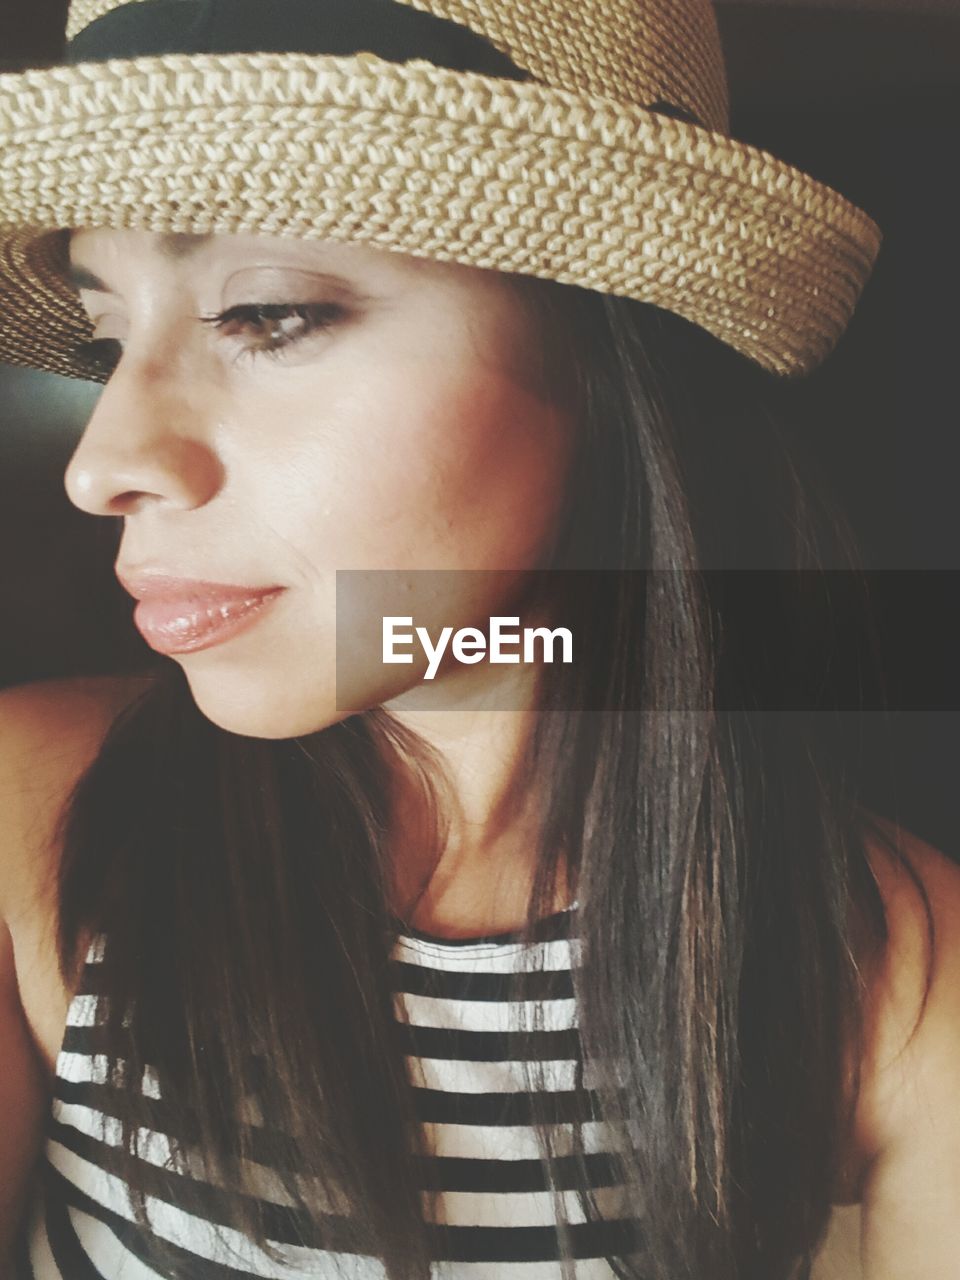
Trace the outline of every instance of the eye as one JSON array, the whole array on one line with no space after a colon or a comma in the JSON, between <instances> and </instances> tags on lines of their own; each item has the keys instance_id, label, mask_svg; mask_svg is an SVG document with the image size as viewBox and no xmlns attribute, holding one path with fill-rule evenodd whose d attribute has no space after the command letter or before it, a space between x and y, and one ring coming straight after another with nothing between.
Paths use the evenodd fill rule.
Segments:
<instances>
[{"instance_id":1,"label":"eye","mask_svg":"<svg viewBox=\"0 0 960 1280\"><path fill-rule=\"evenodd\" d=\"M232 307L219 314L199 317L202 321L228 336L249 335L251 339L240 355L265 354L275 356L315 333L328 329L346 316L346 308L336 303L317 303L283 304L245 304ZM109 378L119 363L123 353L123 343L116 338L96 338L77 344L74 353L94 378Z\"/></svg>"},{"instance_id":2,"label":"eye","mask_svg":"<svg viewBox=\"0 0 960 1280\"><path fill-rule=\"evenodd\" d=\"M248 304L235 306L217 315L201 316L202 321L228 336L244 336L250 338L241 354L257 355L262 354L275 355L315 333L329 328L346 314L341 304L327 303L279 304Z\"/></svg>"}]
</instances>

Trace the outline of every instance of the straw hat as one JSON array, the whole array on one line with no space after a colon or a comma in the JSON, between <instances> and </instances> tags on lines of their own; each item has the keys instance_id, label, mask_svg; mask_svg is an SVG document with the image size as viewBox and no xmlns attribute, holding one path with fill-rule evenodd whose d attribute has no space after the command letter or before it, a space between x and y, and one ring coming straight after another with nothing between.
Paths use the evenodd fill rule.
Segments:
<instances>
[{"instance_id":1,"label":"straw hat","mask_svg":"<svg viewBox=\"0 0 960 1280\"><path fill-rule=\"evenodd\" d=\"M646 301L682 315L773 373L790 376L808 372L831 351L848 323L882 241L878 225L842 195L762 150L730 139L726 73L711 0L182 0L72 0L63 65L0 76L0 360L103 381L106 375L81 350L92 332L64 277L67 227L110 226L174 233L255 232L351 240L440 260L533 275Z\"/></svg>"}]
</instances>

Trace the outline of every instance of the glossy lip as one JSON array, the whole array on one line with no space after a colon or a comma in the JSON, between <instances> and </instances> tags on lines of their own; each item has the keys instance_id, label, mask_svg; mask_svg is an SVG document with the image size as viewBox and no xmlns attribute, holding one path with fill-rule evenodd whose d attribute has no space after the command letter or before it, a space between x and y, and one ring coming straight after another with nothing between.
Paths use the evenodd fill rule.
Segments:
<instances>
[{"instance_id":1,"label":"glossy lip","mask_svg":"<svg viewBox=\"0 0 960 1280\"><path fill-rule=\"evenodd\" d=\"M165 654L190 653L221 643L249 628L282 592L283 587L264 593L234 597L228 601L189 599L153 598L140 600L134 612L133 621L151 648Z\"/></svg>"},{"instance_id":2,"label":"glossy lip","mask_svg":"<svg viewBox=\"0 0 960 1280\"><path fill-rule=\"evenodd\" d=\"M115 565L115 572L124 589L139 601L133 615L134 624L151 648L163 654L191 653L221 643L250 627L269 604L287 588L278 585L254 586L175 576L158 570L122 570Z\"/></svg>"},{"instance_id":3,"label":"glossy lip","mask_svg":"<svg viewBox=\"0 0 960 1280\"><path fill-rule=\"evenodd\" d=\"M260 596L286 589L277 584L261 585L215 582L207 580L174 576L160 571L141 570L122 570L116 566L116 575L121 584L130 595L141 600L145 599L190 602L196 605L212 605Z\"/></svg>"}]
</instances>

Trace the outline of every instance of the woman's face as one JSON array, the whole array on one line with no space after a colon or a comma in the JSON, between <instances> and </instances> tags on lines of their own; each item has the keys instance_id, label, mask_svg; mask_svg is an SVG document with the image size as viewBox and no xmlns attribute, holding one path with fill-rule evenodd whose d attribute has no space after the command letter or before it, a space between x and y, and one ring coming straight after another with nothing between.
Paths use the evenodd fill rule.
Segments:
<instances>
[{"instance_id":1,"label":"woman's face","mask_svg":"<svg viewBox=\"0 0 960 1280\"><path fill-rule=\"evenodd\" d=\"M545 561L557 529L574 431L568 408L553 402L543 382L540 326L509 280L495 273L423 260L362 245L261 236L161 237L149 232L97 229L73 234L70 257L83 304L95 325L95 337L119 340L123 352L67 468L65 483L71 502L88 513L125 517L117 567L122 574L156 573L248 587L282 587L243 630L204 647L176 653L199 707L211 720L238 734L277 739L314 731L367 707L384 703L420 683L427 663L414 645L412 665L383 665L379 644L384 613L411 616L434 636L442 624L457 629L506 610L511 576L451 571L508 570L518 577ZM494 669L485 663L456 672L460 681L492 679Z\"/></svg>"}]
</instances>

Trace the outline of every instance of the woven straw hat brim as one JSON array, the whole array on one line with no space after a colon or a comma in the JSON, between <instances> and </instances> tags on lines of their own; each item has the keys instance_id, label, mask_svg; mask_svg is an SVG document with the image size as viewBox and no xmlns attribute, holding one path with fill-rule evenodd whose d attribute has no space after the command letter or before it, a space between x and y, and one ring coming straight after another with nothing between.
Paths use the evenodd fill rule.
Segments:
<instances>
[{"instance_id":1,"label":"woven straw hat brim","mask_svg":"<svg viewBox=\"0 0 960 1280\"><path fill-rule=\"evenodd\" d=\"M101 381L103 377L76 350L92 331L80 304L63 278L65 228L99 226L169 232L254 232L355 241L443 261L533 275L640 299L676 312L773 372L787 376L809 372L833 348L849 321L882 242L878 225L842 195L766 152L706 129L607 98L435 67L427 61L389 62L367 53L346 57L288 54L169 55L73 65L0 76L0 360Z\"/></svg>"}]
</instances>

